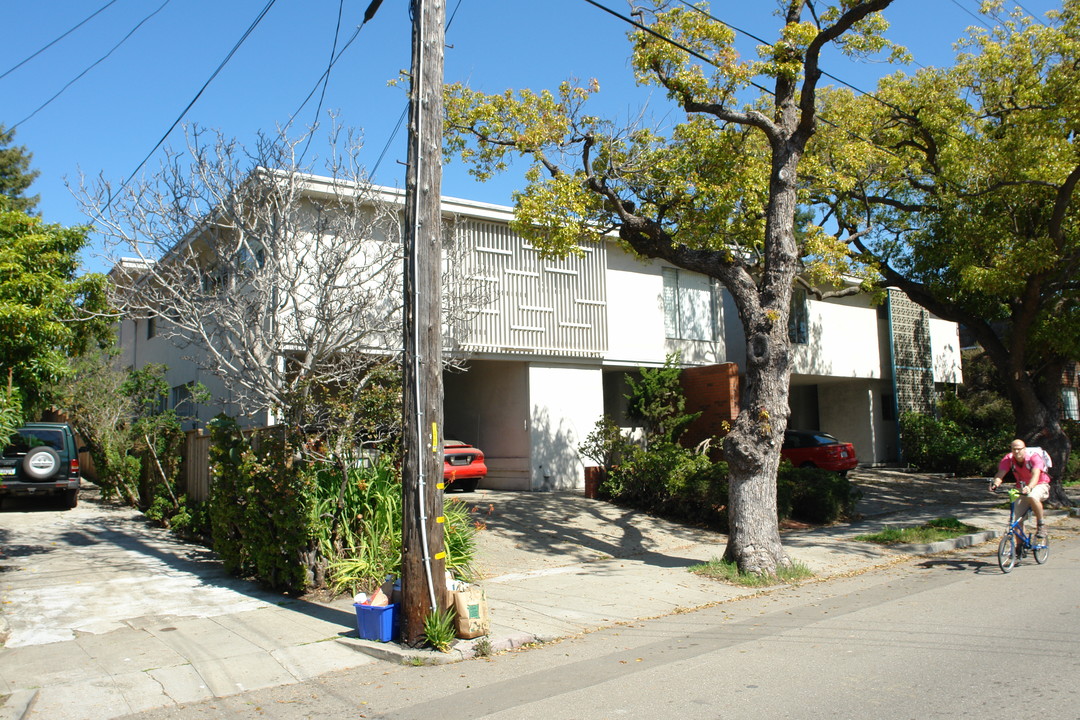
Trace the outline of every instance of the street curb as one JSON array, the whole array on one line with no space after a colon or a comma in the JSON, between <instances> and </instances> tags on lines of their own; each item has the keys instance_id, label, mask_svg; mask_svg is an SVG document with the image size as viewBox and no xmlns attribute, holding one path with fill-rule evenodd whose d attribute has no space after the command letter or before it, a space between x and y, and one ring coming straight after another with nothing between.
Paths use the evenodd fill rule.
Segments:
<instances>
[{"instance_id":1,"label":"street curb","mask_svg":"<svg viewBox=\"0 0 1080 720\"><path fill-rule=\"evenodd\" d=\"M980 544L998 537L999 532L994 530L988 530L930 543L922 543L899 545L892 546L891 549L902 553L916 555L928 555Z\"/></svg>"},{"instance_id":2,"label":"street curb","mask_svg":"<svg viewBox=\"0 0 1080 720\"><path fill-rule=\"evenodd\" d=\"M468 640L456 640L447 653L429 649L414 649L392 642L386 643L347 637L336 639L337 642L355 651L369 655L380 660L403 665L429 666L451 664L481 656L477 649L486 638L491 644L485 655L509 651L526 645L546 643L554 639L541 637L530 633L520 632L494 639L489 636Z\"/></svg>"}]
</instances>

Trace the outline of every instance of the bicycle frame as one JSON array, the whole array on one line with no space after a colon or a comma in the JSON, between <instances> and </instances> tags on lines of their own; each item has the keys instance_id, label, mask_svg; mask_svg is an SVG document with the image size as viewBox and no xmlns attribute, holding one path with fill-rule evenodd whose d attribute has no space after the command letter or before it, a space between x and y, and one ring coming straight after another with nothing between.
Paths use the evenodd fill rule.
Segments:
<instances>
[{"instance_id":1,"label":"bicycle frame","mask_svg":"<svg viewBox=\"0 0 1080 720\"><path fill-rule=\"evenodd\" d=\"M1019 558L1023 558L1030 549L1037 563L1042 564L1047 560L1049 548L1045 542L1041 543L1033 542L1034 536L1025 532L1023 526L1030 509L1026 510L1018 519L1016 515L1016 503L1018 499L1015 490L1010 490L1011 503L1009 523L999 543L998 550L998 560L1001 570L1006 573L1010 572Z\"/></svg>"}]
</instances>

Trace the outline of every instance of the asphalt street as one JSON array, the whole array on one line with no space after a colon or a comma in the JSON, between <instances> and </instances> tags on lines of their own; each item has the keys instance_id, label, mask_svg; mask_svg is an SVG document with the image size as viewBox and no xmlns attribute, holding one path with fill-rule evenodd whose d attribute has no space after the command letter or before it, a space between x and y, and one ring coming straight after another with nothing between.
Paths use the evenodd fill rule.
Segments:
<instances>
[{"instance_id":1,"label":"asphalt street","mask_svg":"<svg viewBox=\"0 0 1080 720\"><path fill-rule=\"evenodd\" d=\"M1027 560L1006 576L997 568L993 543L905 562L859 574L738 599L706 609L622 625L521 652L437 667L380 666L381 672L347 671L320 677L302 684L246 693L209 702L128 716L142 720L165 718L441 718L543 719L618 718L1010 718L1033 715L1044 718L1080 717L1080 653L1074 635L1080 615L1080 532L1071 525L1054 530L1051 560L1041 567Z\"/></svg>"}]
</instances>

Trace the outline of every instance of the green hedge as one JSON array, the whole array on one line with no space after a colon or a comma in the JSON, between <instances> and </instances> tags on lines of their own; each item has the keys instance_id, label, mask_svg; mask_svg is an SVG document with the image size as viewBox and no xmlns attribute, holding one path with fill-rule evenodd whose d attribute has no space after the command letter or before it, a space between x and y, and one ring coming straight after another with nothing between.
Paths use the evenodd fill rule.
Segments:
<instances>
[{"instance_id":1,"label":"green hedge","mask_svg":"<svg viewBox=\"0 0 1080 720\"><path fill-rule=\"evenodd\" d=\"M723 462L712 462L705 456L677 446L665 445L647 450L637 448L628 453L623 464L614 469L601 485L601 496L623 505L688 523L703 525L722 531L728 531L728 465ZM795 468L786 462L781 464L777 484L777 501L778 519L794 519L825 524L853 516L856 502L862 493L847 479L836 473L812 468Z\"/></svg>"},{"instance_id":2,"label":"green hedge","mask_svg":"<svg viewBox=\"0 0 1080 720\"><path fill-rule=\"evenodd\" d=\"M961 427L957 422L947 419L938 419L928 415L908 412L901 415L900 428L905 463L918 470L932 472L946 472L961 476L983 475L992 474L992 469L996 463L994 454L1002 444L991 445L988 441L978 439L974 433Z\"/></svg>"},{"instance_id":3,"label":"green hedge","mask_svg":"<svg viewBox=\"0 0 1080 720\"><path fill-rule=\"evenodd\" d=\"M777 486L778 504L778 516L782 519L790 518L813 523L826 524L854 516L856 504L863 493L845 477L837 473L815 468L795 468L785 461L780 467Z\"/></svg>"},{"instance_id":4,"label":"green hedge","mask_svg":"<svg viewBox=\"0 0 1080 720\"><path fill-rule=\"evenodd\" d=\"M250 438L246 437L232 419L220 417L210 423L211 433L210 458L213 478L210 506L212 545L229 571L237 575L254 577L269 588L287 591L301 591L309 582L309 567L314 533L311 524L311 475L295 465L282 433L269 431L257 433Z\"/></svg>"}]
</instances>

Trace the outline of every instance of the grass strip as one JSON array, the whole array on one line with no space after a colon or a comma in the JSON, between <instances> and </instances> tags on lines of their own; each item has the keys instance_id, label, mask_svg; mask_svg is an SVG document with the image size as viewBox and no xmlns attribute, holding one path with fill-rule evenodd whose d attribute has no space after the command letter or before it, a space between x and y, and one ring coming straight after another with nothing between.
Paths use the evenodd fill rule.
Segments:
<instances>
[{"instance_id":1,"label":"grass strip","mask_svg":"<svg viewBox=\"0 0 1080 720\"><path fill-rule=\"evenodd\" d=\"M854 540L877 543L885 545L922 543L927 544L957 537L980 531L981 529L961 522L954 517L944 517L932 520L922 525L911 527L899 528L889 527L877 533L858 535Z\"/></svg>"},{"instance_id":2,"label":"grass strip","mask_svg":"<svg viewBox=\"0 0 1080 720\"><path fill-rule=\"evenodd\" d=\"M805 564L793 560L790 566L777 568L776 574L742 572L738 567L736 563L722 559L715 558L707 562L690 566L689 571L702 576L746 587L765 587L778 584L796 584L800 581L813 577L813 573Z\"/></svg>"}]
</instances>

